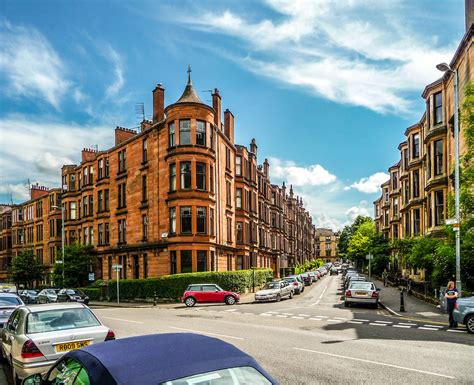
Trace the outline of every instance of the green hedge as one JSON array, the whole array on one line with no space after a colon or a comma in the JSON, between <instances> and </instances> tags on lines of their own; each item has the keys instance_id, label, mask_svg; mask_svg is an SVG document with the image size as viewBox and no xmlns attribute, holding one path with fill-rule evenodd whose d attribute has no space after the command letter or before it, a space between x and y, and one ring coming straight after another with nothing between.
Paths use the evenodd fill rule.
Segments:
<instances>
[{"instance_id":1,"label":"green hedge","mask_svg":"<svg viewBox=\"0 0 474 385\"><path fill-rule=\"evenodd\" d=\"M91 301L96 301L100 300L100 289L95 287L86 287L77 289L82 291L87 295L88 295Z\"/></svg>"},{"instance_id":2,"label":"green hedge","mask_svg":"<svg viewBox=\"0 0 474 385\"><path fill-rule=\"evenodd\" d=\"M257 269L254 274L252 270L246 270L219 272L200 272L169 275L158 278L120 280L120 298L126 300L153 298L155 292L159 299L176 299L182 296L186 288L189 284L210 283L214 283L226 290L242 293L253 286L253 275L255 275L255 286L257 287L262 285L269 280L273 278L273 271L270 269ZM116 300L116 280L112 280L105 283L108 287L109 299ZM100 290L98 289L88 289L91 290Z\"/></svg>"}]
</instances>

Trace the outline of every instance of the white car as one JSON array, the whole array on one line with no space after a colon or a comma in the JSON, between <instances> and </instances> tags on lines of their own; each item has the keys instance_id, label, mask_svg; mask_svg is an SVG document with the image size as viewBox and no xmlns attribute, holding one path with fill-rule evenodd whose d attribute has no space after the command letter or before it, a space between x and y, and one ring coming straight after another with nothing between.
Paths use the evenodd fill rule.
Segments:
<instances>
[{"instance_id":1,"label":"white car","mask_svg":"<svg viewBox=\"0 0 474 385\"><path fill-rule=\"evenodd\" d=\"M376 308L378 307L379 293L380 289L376 288L375 284L371 282L361 281L354 281L349 283L348 289L345 292L345 300L344 305L347 307L352 304L370 304Z\"/></svg>"},{"instance_id":2,"label":"white car","mask_svg":"<svg viewBox=\"0 0 474 385\"><path fill-rule=\"evenodd\" d=\"M274 281L266 283L264 287L255 294L255 301L275 301L279 302L282 298L287 297L291 299L294 293L294 289L290 283L284 280L280 281Z\"/></svg>"},{"instance_id":3,"label":"white car","mask_svg":"<svg viewBox=\"0 0 474 385\"><path fill-rule=\"evenodd\" d=\"M0 293L0 330L2 329L8 320L12 312L18 307L24 305L23 300L15 294L3 292L4 293Z\"/></svg>"},{"instance_id":4,"label":"white car","mask_svg":"<svg viewBox=\"0 0 474 385\"><path fill-rule=\"evenodd\" d=\"M33 374L46 372L60 357L69 351L93 344L115 339L113 331L103 325L87 306L77 303L70 303L66 304L57 304L22 306L17 308L10 317L4 329L1 344L2 355L10 364L13 378L16 384L22 379Z\"/></svg>"}]
</instances>

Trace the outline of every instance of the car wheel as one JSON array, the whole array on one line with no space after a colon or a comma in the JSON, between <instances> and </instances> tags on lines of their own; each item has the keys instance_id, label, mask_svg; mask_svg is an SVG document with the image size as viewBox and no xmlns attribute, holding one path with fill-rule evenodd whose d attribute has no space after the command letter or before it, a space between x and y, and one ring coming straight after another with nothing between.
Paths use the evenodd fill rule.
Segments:
<instances>
[{"instance_id":1,"label":"car wheel","mask_svg":"<svg viewBox=\"0 0 474 385\"><path fill-rule=\"evenodd\" d=\"M344 302L344 306L347 307L349 307L349 303L348 302Z\"/></svg>"},{"instance_id":2,"label":"car wheel","mask_svg":"<svg viewBox=\"0 0 474 385\"><path fill-rule=\"evenodd\" d=\"M281 300L281 295L279 294L277 294L276 298L276 302L280 302Z\"/></svg>"},{"instance_id":3,"label":"car wheel","mask_svg":"<svg viewBox=\"0 0 474 385\"><path fill-rule=\"evenodd\" d=\"M196 300L192 297L187 297L185 300L185 305L189 307L191 307L195 305L196 304Z\"/></svg>"},{"instance_id":4,"label":"car wheel","mask_svg":"<svg viewBox=\"0 0 474 385\"><path fill-rule=\"evenodd\" d=\"M305 288L304 285L301 290L301 293L304 292Z\"/></svg>"},{"instance_id":5,"label":"car wheel","mask_svg":"<svg viewBox=\"0 0 474 385\"><path fill-rule=\"evenodd\" d=\"M289 299L292 299L293 297L293 290L290 290Z\"/></svg>"},{"instance_id":6,"label":"car wheel","mask_svg":"<svg viewBox=\"0 0 474 385\"><path fill-rule=\"evenodd\" d=\"M228 295L225 299L225 303L228 305L234 305L236 302L236 300L234 296L230 295Z\"/></svg>"},{"instance_id":7,"label":"car wheel","mask_svg":"<svg viewBox=\"0 0 474 385\"><path fill-rule=\"evenodd\" d=\"M474 315L470 315L466 318L465 325L466 323L466 328L469 333L474 333Z\"/></svg>"},{"instance_id":8,"label":"car wheel","mask_svg":"<svg viewBox=\"0 0 474 385\"><path fill-rule=\"evenodd\" d=\"M51 302L48 296L46 299L46 303L50 303Z\"/></svg>"}]
</instances>

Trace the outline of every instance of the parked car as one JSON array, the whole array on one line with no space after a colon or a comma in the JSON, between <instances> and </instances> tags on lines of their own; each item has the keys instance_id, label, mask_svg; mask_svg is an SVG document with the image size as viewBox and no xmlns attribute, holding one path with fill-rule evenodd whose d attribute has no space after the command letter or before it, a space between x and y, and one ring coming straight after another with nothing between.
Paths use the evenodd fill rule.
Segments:
<instances>
[{"instance_id":1,"label":"parked car","mask_svg":"<svg viewBox=\"0 0 474 385\"><path fill-rule=\"evenodd\" d=\"M301 277L305 286L311 286L312 284L312 280L311 276L307 273L302 273L304 274L300 274Z\"/></svg>"},{"instance_id":2,"label":"parked car","mask_svg":"<svg viewBox=\"0 0 474 385\"><path fill-rule=\"evenodd\" d=\"M317 275L312 271L308 272L308 273L310 276L312 280L312 282L316 282L318 279Z\"/></svg>"},{"instance_id":3,"label":"parked car","mask_svg":"<svg viewBox=\"0 0 474 385\"><path fill-rule=\"evenodd\" d=\"M367 281L366 277L362 276L351 276L346 282L344 287L346 291L348 289L352 282L361 281L363 281L361 282Z\"/></svg>"},{"instance_id":4,"label":"parked car","mask_svg":"<svg viewBox=\"0 0 474 385\"><path fill-rule=\"evenodd\" d=\"M379 293L380 289L376 288L375 284L371 282L358 282L352 282L348 288L345 292L345 298L344 305L347 307L353 304L370 304L376 308L378 307Z\"/></svg>"},{"instance_id":5,"label":"parked car","mask_svg":"<svg viewBox=\"0 0 474 385\"><path fill-rule=\"evenodd\" d=\"M69 384L113 385L152 384L182 385L186 384L205 385L238 384L269 385L278 384L252 357L228 343L212 337L188 333L170 333L130 337L103 344L96 344L69 352L62 358L44 376L34 375L25 380L24 385ZM75 381L70 383L71 373L75 376Z\"/></svg>"},{"instance_id":6,"label":"parked car","mask_svg":"<svg viewBox=\"0 0 474 385\"><path fill-rule=\"evenodd\" d=\"M255 295L255 301L275 301L279 302L282 298L287 297L291 299L293 297L294 291L293 285L291 285L287 280L282 280L280 281L274 281L266 283L262 289L258 291Z\"/></svg>"},{"instance_id":7,"label":"parked car","mask_svg":"<svg viewBox=\"0 0 474 385\"><path fill-rule=\"evenodd\" d=\"M453 317L456 322L465 325L468 332L470 333L474 333L474 296L470 296L472 297L459 298L456 303L455 308L453 312Z\"/></svg>"},{"instance_id":8,"label":"parked car","mask_svg":"<svg viewBox=\"0 0 474 385\"><path fill-rule=\"evenodd\" d=\"M23 301L16 294L8 293L0 293L0 331L4 327L13 311L18 307L24 305Z\"/></svg>"},{"instance_id":9,"label":"parked car","mask_svg":"<svg viewBox=\"0 0 474 385\"><path fill-rule=\"evenodd\" d=\"M321 279L322 275L320 271L319 270L315 270L314 272L317 277L318 280Z\"/></svg>"},{"instance_id":10,"label":"parked car","mask_svg":"<svg viewBox=\"0 0 474 385\"><path fill-rule=\"evenodd\" d=\"M25 304L33 304L37 303L38 291L34 290L29 290L25 289L27 290L23 290L19 292L20 297Z\"/></svg>"},{"instance_id":11,"label":"parked car","mask_svg":"<svg viewBox=\"0 0 474 385\"><path fill-rule=\"evenodd\" d=\"M57 297L57 302L81 302L86 304L86 306L89 302L89 298L86 294L79 290L75 289L62 289L58 292Z\"/></svg>"},{"instance_id":12,"label":"parked car","mask_svg":"<svg viewBox=\"0 0 474 385\"><path fill-rule=\"evenodd\" d=\"M182 302L184 302L186 306L190 307L195 305L197 303L224 303L228 305L233 305L240 301L240 294L233 292L224 290L215 284L193 284L188 286L182 297Z\"/></svg>"},{"instance_id":13,"label":"parked car","mask_svg":"<svg viewBox=\"0 0 474 385\"><path fill-rule=\"evenodd\" d=\"M292 275L290 276L284 277L284 280L288 281L294 288L294 293L297 294L304 292L304 288L305 290L304 284L300 276L298 275Z\"/></svg>"},{"instance_id":14,"label":"parked car","mask_svg":"<svg viewBox=\"0 0 474 385\"><path fill-rule=\"evenodd\" d=\"M82 304L72 303L70 304L58 304L22 306L16 309L11 315L4 330L1 345L2 354L10 364L14 381L18 382L18 379L22 379L33 374L46 372L59 358L69 351L94 344L115 339L113 331L103 325L88 307Z\"/></svg>"},{"instance_id":15,"label":"parked car","mask_svg":"<svg viewBox=\"0 0 474 385\"><path fill-rule=\"evenodd\" d=\"M336 267L332 267L330 270L330 274L331 276L334 275L338 275L339 273L337 268Z\"/></svg>"},{"instance_id":16,"label":"parked car","mask_svg":"<svg viewBox=\"0 0 474 385\"><path fill-rule=\"evenodd\" d=\"M48 303L57 302L57 291L54 289L44 289L38 294L37 299L37 303L41 304Z\"/></svg>"}]
</instances>

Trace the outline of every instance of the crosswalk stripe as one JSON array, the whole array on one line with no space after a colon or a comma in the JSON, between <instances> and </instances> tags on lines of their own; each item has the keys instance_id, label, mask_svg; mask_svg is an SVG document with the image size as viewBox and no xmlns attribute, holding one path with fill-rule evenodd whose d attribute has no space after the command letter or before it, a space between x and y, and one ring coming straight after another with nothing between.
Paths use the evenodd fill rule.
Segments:
<instances>
[{"instance_id":1,"label":"crosswalk stripe","mask_svg":"<svg viewBox=\"0 0 474 385\"><path fill-rule=\"evenodd\" d=\"M436 331L440 329L436 329L428 327L420 327L422 326L418 327L418 329L427 330L429 330Z\"/></svg>"},{"instance_id":2,"label":"crosswalk stripe","mask_svg":"<svg viewBox=\"0 0 474 385\"><path fill-rule=\"evenodd\" d=\"M411 328L411 326L405 325L392 325L392 327L399 328Z\"/></svg>"},{"instance_id":3,"label":"crosswalk stripe","mask_svg":"<svg viewBox=\"0 0 474 385\"><path fill-rule=\"evenodd\" d=\"M363 322L359 321L347 321L348 323L355 324L363 324Z\"/></svg>"},{"instance_id":4,"label":"crosswalk stripe","mask_svg":"<svg viewBox=\"0 0 474 385\"><path fill-rule=\"evenodd\" d=\"M369 325L380 326L387 326L387 324L377 323L369 323Z\"/></svg>"}]
</instances>

